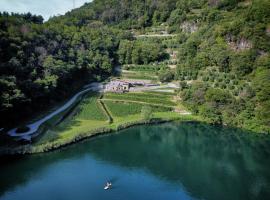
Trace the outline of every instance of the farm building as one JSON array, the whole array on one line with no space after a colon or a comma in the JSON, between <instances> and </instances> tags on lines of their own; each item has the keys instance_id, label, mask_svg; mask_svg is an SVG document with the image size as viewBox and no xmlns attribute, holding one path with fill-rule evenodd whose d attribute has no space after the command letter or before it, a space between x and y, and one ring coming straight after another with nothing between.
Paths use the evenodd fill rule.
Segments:
<instances>
[{"instance_id":1,"label":"farm building","mask_svg":"<svg viewBox=\"0 0 270 200\"><path fill-rule=\"evenodd\" d=\"M118 81L112 81L106 85L106 91L117 92L128 92L130 88L131 84L127 82L123 81L116 80Z\"/></svg>"}]
</instances>

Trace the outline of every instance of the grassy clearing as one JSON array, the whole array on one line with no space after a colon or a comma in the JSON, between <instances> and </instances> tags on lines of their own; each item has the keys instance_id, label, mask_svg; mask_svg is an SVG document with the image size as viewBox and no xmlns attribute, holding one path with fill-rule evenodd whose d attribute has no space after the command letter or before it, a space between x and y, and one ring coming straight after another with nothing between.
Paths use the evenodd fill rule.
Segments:
<instances>
[{"instance_id":1,"label":"grassy clearing","mask_svg":"<svg viewBox=\"0 0 270 200\"><path fill-rule=\"evenodd\" d=\"M134 103L121 102L109 101L105 101L105 104L108 109L113 116L114 117L123 117L136 114L140 114L143 106L144 106L144 104ZM162 112L171 111L171 109L167 107L155 106L151 106L153 110L153 112Z\"/></svg>"},{"instance_id":2,"label":"grassy clearing","mask_svg":"<svg viewBox=\"0 0 270 200\"><path fill-rule=\"evenodd\" d=\"M176 106L176 103L172 101L172 96L167 95L163 95L160 93L156 94L152 93L130 93L120 94L110 93L106 93L103 97L103 99L122 100L126 101L141 102L149 103L157 105L170 106Z\"/></svg>"}]
</instances>

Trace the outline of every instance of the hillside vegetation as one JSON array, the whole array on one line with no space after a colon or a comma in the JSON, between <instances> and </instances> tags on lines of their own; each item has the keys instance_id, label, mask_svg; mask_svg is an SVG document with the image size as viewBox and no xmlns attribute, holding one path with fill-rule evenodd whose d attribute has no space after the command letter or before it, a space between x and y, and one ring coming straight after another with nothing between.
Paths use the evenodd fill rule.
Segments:
<instances>
[{"instance_id":1,"label":"hillside vegetation","mask_svg":"<svg viewBox=\"0 0 270 200\"><path fill-rule=\"evenodd\" d=\"M53 18L43 24L41 18L37 16L2 13L0 17L0 69L1 111L6 117L1 126L14 119L14 112L19 120L39 108L66 97L87 81L101 80L112 74L114 65L122 65L135 71L142 71L146 69L142 65L156 73L150 75L158 76L160 81L165 82L174 81L179 83L180 88L178 92L179 100L194 113L204 117L211 123L220 124L225 124L259 132L270 133L270 0L132 0L95 0L62 16Z\"/></svg>"}]
</instances>

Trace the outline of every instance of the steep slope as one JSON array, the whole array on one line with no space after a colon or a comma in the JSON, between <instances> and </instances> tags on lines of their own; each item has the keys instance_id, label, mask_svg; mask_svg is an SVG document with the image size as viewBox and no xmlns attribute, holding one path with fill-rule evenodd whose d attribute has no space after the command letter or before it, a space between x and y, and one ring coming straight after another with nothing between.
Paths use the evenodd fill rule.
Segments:
<instances>
[{"instance_id":1,"label":"steep slope","mask_svg":"<svg viewBox=\"0 0 270 200\"><path fill-rule=\"evenodd\" d=\"M186 104L193 112L199 114L212 123L226 124L260 132L270 132L270 2L266 0L138 0L131 1L124 0L96 0L70 12L63 16L51 18L45 25L21 20L19 16L1 16L1 35L12 39L1 41L1 90L5 91L1 97L1 112L5 112L10 116L18 110L18 106L25 105L24 97L29 97L30 92L35 91L39 94L30 97L31 102L38 102L38 98L44 99L44 94L48 93L45 104L48 104L48 99L62 91L66 83L71 84L76 82L84 75L98 79L105 74L110 75L113 64L166 64L170 67L163 68L161 80L169 81L173 79L179 83L181 87L179 94L182 102ZM133 36L174 34L173 39L162 37L143 39ZM165 50L173 54L174 60L163 62L166 58ZM34 84L30 91L26 92L26 83ZM68 82L62 81L62 71L68 78ZM32 77L28 82L20 81L30 77ZM25 42L32 43L24 49ZM19 55L22 55L24 61L16 62L21 59ZM20 79L18 74L26 74ZM13 26L5 26L6 22ZM31 31L25 28L31 26Z\"/></svg>"}]
</instances>

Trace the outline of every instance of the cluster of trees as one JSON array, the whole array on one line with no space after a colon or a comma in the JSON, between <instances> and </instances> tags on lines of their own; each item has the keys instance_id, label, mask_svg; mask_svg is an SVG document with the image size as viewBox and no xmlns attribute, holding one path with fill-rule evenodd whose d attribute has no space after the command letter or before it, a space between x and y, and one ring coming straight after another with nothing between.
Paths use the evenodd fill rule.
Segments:
<instances>
[{"instance_id":1,"label":"cluster of trees","mask_svg":"<svg viewBox=\"0 0 270 200\"><path fill-rule=\"evenodd\" d=\"M119 42L117 31L105 27L98 29L93 29L86 27L66 26L68 25L50 23L42 24L42 18L29 14L22 15L2 13L0 16L0 89L1 93L0 98L0 107L1 115L6 117L1 120L0 126L5 126L14 123L15 119L24 118L52 103L56 101L62 100L84 84L95 80L99 80L111 74L114 65L117 60L116 54Z\"/></svg>"},{"instance_id":2,"label":"cluster of trees","mask_svg":"<svg viewBox=\"0 0 270 200\"><path fill-rule=\"evenodd\" d=\"M116 25L123 29L129 29L134 28L138 29L164 22L167 20L171 12L175 9L177 0L154 0L156 1L148 0L132 0L134 1L126 0L104 0L102 1L98 0L94 0L93 2L86 4L82 7L73 11L68 13L64 16L59 18L59 17L52 19L54 21L63 21L67 24L74 24L79 26L88 25L98 22L102 24Z\"/></svg>"},{"instance_id":3,"label":"cluster of trees","mask_svg":"<svg viewBox=\"0 0 270 200\"><path fill-rule=\"evenodd\" d=\"M258 76L254 81L251 89L244 92L240 97L236 98L229 90L211 87L203 82L198 81L191 85L187 85L185 81L181 82L181 91L180 93L185 105L195 113L200 115L209 122L215 124L225 124L231 126L235 126L247 129L252 130L269 133L269 112L270 106L269 97L269 83L264 84L260 81L269 81L269 71L267 72L264 70L257 75ZM257 95L255 95L255 90L257 90ZM264 91L267 87L268 91Z\"/></svg>"},{"instance_id":4,"label":"cluster of trees","mask_svg":"<svg viewBox=\"0 0 270 200\"><path fill-rule=\"evenodd\" d=\"M161 71L159 79L165 82L173 79L181 81L190 80L203 80L204 82L197 81L189 86L185 82L181 82L183 101L195 112L200 114L214 123L224 123L260 131L269 132L270 88L269 81L270 65L270 36L269 32L270 10L270 0L256 0L250 1L234 0L95 0L79 8L74 10L63 16L53 18L43 24L42 17L29 14L24 15L0 13L0 108L1 114L7 116L5 121L1 121L0 127L12 120L14 116L22 117L43 106L66 97L83 84L92 80L99 80L110 75L115 64L147 64L161 61L169 56L164 49L166 41L154 41L135 40L132 36L130 29L137 29L141 30L151 26L157 26L163 23L168 26L168 31L179 34L166 46L178 49L177 70ZM220 72L228 74L220 86L216 88L211 75L200 78L200 73L210 67L214 67ZM231 85L235 82L247 82L249 86L241 89L240 95L236 96L226 85L229 80ZM230 81L228 77L233 74L234 78Z\"/></svg>"},{"instance_id":5,"label":"cluster of trees","mask_svg":"<svg viewBox=\"0 0 270 200\"><path fill-rule=\"evenodd\" d=\"M181 36L177 69L175 73L175 79L180 80L183 87L181 93L183 100L188 107L213 123L221 123L263 132L270 132L270 109L269 102L270 98L269 93L270 88L269 84L270 78L270 36L268 32L269 28L268 22L270 21L270 2L266 0L259 1L255 0L248 4L241 1L222 1L215 0L206 2L208 6L200 6L200 14L196 14L196 20L199 24L199 30L193 33L181 32ZM215 77L206 69L210 68L217 69L217 73L222 73L227 78ZM190 85L186 84L185 80L194 80L194 84ZM245 82L243 88L239 83ZM192 14L192 12L187 11L187 14Z\"/></svg>"},{"instance_id":6,"label":"cluster of trees","mask_svg":"<svg viewBox=\"0 0 270 200\"><path fill-rule=\"evenodd\" d=\"M157 43L152 43L146 42L139 40L132 41L130 40L122 40L120 43L118 53L119 58L119 62L122 64L148 64L152 62L157 62L165 59L169 56L161 45Z\"/></svg>"}]
</instances>

